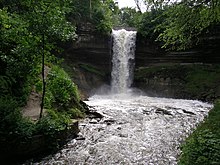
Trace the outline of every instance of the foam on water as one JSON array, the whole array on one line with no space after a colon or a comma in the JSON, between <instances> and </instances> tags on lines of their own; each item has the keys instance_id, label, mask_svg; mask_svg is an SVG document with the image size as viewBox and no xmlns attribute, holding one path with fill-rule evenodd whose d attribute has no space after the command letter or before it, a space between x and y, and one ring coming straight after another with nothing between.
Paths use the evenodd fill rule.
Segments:
<instances>
[{"instance_id":1,"label":"foam on water","mask_svg":"<svg viewBox=\"0 0 220 165\"><path fill-rule=\"evenodd\" d=\"M179 148L181 143L189 134L204 118L213 105L193 100L172 99L151 97L139 95L135 95L130 88L132 81L132 71L134 56L134 48L136 32L129 32L123 30L119 31L113 31L114 41L114 47L112 79L112 89L111 95L96 95L89 98L85 103L89 105L91 111L97 112L103 115L103 118L87 118L79 122L81 140L72 140L61 150L56 154L46 158L40 162L34 164L43 164L47 165L55 164L82 165L86 164L90 165L107 164L105 165L120 164L124 164L128 165L132 164L155 165L176 165L180 152Z\"/></svg>"},{"instance_id":2,"label":"foam on water","mask_svg":"<svg viewBox=\"0 0 220 165\"><path fill-rule=\"evenodd\" d=\"M104 96L93 96L86 102L90 107L90 109L99 113L105 116L101 119L90 119L88 118L80 122L80 135L86 139L84 140L73 140L57 154L42 161L38 164L63 164L76 165L87 164L91 165L96 164L148 164L157 165L155 164L165 165L169 164L173 165L177 165L177 159L180 153L179 148L180 144L198 123L202 121L212 107L211 104L193 100L169 99L165 98L156 98L144 96L134 96L126 97L118 95Z\"/></svg>"}]
</instances>

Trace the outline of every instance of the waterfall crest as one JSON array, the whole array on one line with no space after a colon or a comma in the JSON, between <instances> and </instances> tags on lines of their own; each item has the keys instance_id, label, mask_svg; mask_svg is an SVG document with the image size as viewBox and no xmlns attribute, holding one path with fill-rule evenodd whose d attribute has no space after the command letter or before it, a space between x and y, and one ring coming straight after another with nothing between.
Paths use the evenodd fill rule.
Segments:
<instances>
[{"instance_id":1,"label":"waterfall crest","mask_svg":"<svg viewBox=\"0 0 220 165\"><path fill-rule=\"evenodd\" d=\"M136 31L127 31L124 29L120 29L122 30L112 30L113 44L112 66L111 79L111 91L113 94L118 93L126 93L129 91L129 87L132 85L133 79L133 73L135 62L135 57L136 37Z\"/></svg>"}]
</instances>

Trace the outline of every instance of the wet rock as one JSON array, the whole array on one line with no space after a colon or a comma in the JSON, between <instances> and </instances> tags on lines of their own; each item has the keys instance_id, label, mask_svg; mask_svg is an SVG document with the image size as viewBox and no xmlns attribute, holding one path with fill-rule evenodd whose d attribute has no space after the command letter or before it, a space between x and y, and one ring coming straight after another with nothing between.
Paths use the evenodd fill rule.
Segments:
<instances>
[{"instance_id":1,"label":"wet rock","mask_svg":"<svg viewBox=\"0 0 220 165\"><path fill-rule=\"evenodd\" d=\"M143 110L143 114L150 115L150 112L147 110Z\"/></svg>"},{"instance_id":2,"label":"wet rock","mask_svg":"<svg viewBox=\"0 0 220 165\"><path fill-rule=\"evenodd\" d=\"M165 109L159 108L157 108L155 112L156 113L166 115L172 115L172 113Z\"/></svg>"},{"instance_id":3,"label":"wet rock","mask_svg":"<svg viewBox=\"0 0 220 165\"><path fill-rule=\"evenodd\" d=\"M81 136L79 136L75 139L78 140L85 140L85 137Z\"/></svg>"},{"instance_id":4,"label":"wet rock","mask_svg":"<svg viewBox=\"0 0 220 165\"><path fill-rule=\"evenodd\" d=\"M95 119L91 119L93 120L89 121L90 124L97 124L99 122Z\"/></svg>"},{"instance_id":5,"label":"wet rock","mask_svg":"<svg viewBox=\"0 0 220 165\"><path fill-rule=\"evenodd\" d=\"M126 134L121 134L123 133L119 134L119 137L127 138L129 136Z\"/></svg>"},{"instance_id":6,"label":"wet rock","mask_svg":"<svg viewBox=\"0 0 220 165\"><path fill-rule=\"evenodd\" d=\"M196 114L190 111L188 111L184 109L182 109L183 112L191 115L196 115Z\"/></svg>"},{"instance_id":7,"label":"wet rock","mask_svg":"<svg viewBox=\"0 0 220 165\"><path fill-rule=\"evenodd\" d=\"M114 119L107 119L103 121L109 125L116 122L115 121Z\"/></svg>"},{"instance_id":8,"label":"wet rock","mask_svg":"<svg viewBox=\"0 0 220 165\"><path fill-rule=\"evenodd\" d=\"M91 111L87 112L88 119L89 118L101 118L99 119L103 118L103 115L95 111Z\"/></svg>"}]
</instances>

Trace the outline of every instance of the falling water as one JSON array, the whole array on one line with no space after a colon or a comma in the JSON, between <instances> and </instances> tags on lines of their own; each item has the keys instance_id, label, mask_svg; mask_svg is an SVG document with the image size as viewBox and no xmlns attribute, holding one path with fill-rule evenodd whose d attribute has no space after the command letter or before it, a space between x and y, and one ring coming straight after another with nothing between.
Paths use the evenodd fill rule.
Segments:
<instances>
[{"instance_id":1,"label":"falling water","mask_svg":"<svg viewBox=\"0 0 220 165\"><path fill-rule=\"evenodd\" d=\"M136 95L132 95L128 92L132 82L134 62L135 40L136 32L132 31L121 30L113 31L113 39L112 80L112 95L96 95L89 98L86 102L89 106L91 111L95 111L103 116L102 118L87 118L79 123L80 133L78 139L73 139L61 150L54 155L47 157L40 162L32 163L38 165L44 164L47 165L55 164L66 165L81 165L85 164L92 165L99 164L118 165L123 164L134 165L138 164L159 165L177 165L178 158L180 154L180 145L194 128L207 116L208 112L213 106L209 104L198 101L190 100L160 98Z\"/></svg>"},{"instance_id":2,"label":"falling water","mask_svg":"<svg viewBox=\"0 0 220 165\"><path fill-rule=\"evenodd\" d=\"M111 74L112 78L111 85L111 92L115 94L116 93L126 93L128 92L128 88L132 85L133 79L134 60L135 56L135 49L136 35L136 31L127 31L123 29L121 30L114 30L112 31L113 41L113 49L112 66L112 70Z\"/></svg>"}]
</instances>

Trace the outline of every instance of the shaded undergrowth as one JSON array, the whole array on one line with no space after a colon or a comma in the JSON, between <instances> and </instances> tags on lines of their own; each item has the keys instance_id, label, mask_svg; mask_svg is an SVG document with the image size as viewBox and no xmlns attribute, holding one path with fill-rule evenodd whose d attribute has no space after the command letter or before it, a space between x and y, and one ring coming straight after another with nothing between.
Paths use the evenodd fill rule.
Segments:
<instances>
[{"instance_id":1,"label":"shaded undergrowth","mask_svg":"<svg viewBox=\"0 0 220 165\"><path fill-rule=\"evenodd\" d=\"M0 150L1 156L4 155L8 156L7 154L13 155L14 154L22 154L22 147L24 147L24 152L27 144L32 143L32 138L39 135L44 136L44 141L46 145L42 145L42 147L47 147L44 149L50 149L50 150L58 148L61 140L60 133L71 128L69 127L72 123L73 119L83 118L85 114L85 110L83 105L81 103L80 98L77 87L72 81L64 70L58 66L52 66L50 71L48 74L47 79L45 103L45 112L43 117L37 121L33 121L30 119L22 116L22 105L26 102L21 103L16 100L13 96L9 95L0 98ZM34 92L42 93L41 92L42 87L41 82L38 77L34 84L28 84L33 87Z\"/></svg>"},{"instance_id":2,"label":"shaded undergrowth","mask_svg":"<svg viewBox=\"0 0 220 165\"><path fill-rule=\"evenodd\" d=\"M185 142L181 147L182 153L180 158L179 165L219 165L220 163L220 110L220 100L217 100L215 104L214 108L210 111L208 116L203 123L201 123L195 131L189 136Z\"/></svg>"},{"instance_id":3,"label":"shaded undergrowth","mask_svg":"<svg viewBox=\"0 0 220 165\"><path fill-rule=\"evenodd\" d=\"M198 99L204 101L213 101L216 99L220 98L220 89L219 85L220 81L220 65L199 65L193 64L191 65L181 65L155 66L139 68L135 72L135 81L137 84L141 82L142 83L148 85L148 82L153 80L155 83L169 86L175 86L177 95L176 97L179 98L194 99Z\"/></svg>"}]
</instances>

